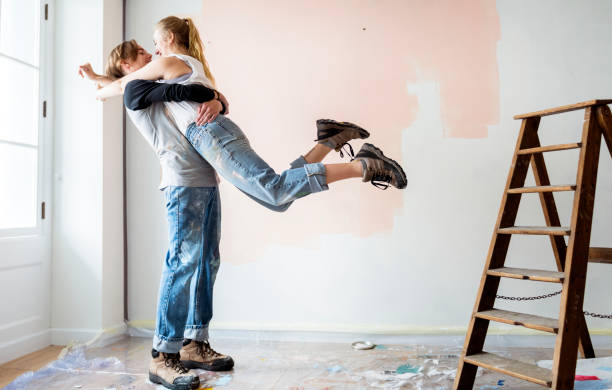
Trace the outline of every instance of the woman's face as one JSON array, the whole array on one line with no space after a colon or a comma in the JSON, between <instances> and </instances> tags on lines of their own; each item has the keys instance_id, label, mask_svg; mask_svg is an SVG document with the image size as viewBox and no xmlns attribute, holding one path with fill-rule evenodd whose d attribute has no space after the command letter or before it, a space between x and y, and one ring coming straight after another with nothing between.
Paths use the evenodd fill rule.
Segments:
<instances>
[{"instance_id":1,"label":"woman's face","mask_svg":"<svg viewBox=\"0 0 612 390\"><path fill-rule=\"evenodd\" d=\"M145 50L145 49L140 46L138 46L136 58L133 60L128 60L125 66L127 73L133 72L143 67L149 63L152 59L152 55Z\"/></svg>"},{"instance_id":2,"label":"woman's face","mask_svg":"<svg viewBox=\"0 0 612 390\"><path fill-rule=\"evenodd\" d=\"M153 37L155 46L155 55L165 56L171 54L170 49L170 43L171 34L167 34L159 28L154 31Z\"/></svg>"}]
</instances>

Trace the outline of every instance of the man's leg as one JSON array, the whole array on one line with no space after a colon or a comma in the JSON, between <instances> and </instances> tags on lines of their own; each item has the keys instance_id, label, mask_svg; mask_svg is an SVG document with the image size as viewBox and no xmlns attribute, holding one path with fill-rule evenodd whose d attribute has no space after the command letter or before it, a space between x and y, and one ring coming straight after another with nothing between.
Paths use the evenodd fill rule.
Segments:
<instances>
[{"instance_id":1,"label":"man's leg","mask_svg":"<svg viewBox=\"0 0 612 390\"><path fill-rule=\"evenodd\" d=\"M197 265L190 261L188 256L183 256L182 239L182 234L189 225L190 218L185 212L184 207L188 193L185 187L167 187L165 192L169 233L169 248L162 269L158 298L156 328L153 343L152 358L149 369L149 378L152 382L163 385L167 388L185 390L199 386L199 377L191 373L183 365L180 360L179 351L182 345L184 328L190 299L190 282L196 270Z\"/></svg>"},{"instance_id":2,"label":"man's leg","mask_svg":"<svg viewBox=\"0 0 612 390\"><path fill-rule=\"evenodd\" d=\"M191 188L191 201L186 206L186 212L194 217L191 220L190 231L185 232L184 239L185 244L191 247L190 252L198 263L197 272L193 275L190 285L190 299L184 335L183 347L180 352L182 363L188 368L197 368L214 371L223 371L232 369L234 363L231 357L216 352L210 347L208 328L213 315L213 288L220 262L219 248L221 228L221 208L218 187L210 188Z\"/></svg>"}]
</instances>

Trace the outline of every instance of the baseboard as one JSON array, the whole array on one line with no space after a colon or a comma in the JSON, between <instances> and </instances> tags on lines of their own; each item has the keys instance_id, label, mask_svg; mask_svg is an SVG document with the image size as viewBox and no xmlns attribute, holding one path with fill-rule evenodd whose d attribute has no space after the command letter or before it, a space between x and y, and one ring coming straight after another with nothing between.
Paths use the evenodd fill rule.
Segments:
<instances>
[{"instance_id":1,"label":"baseboard","mask_svg":"<svg viewBox=\"0 0 612 390\"><path fill-rule=\"evenodd\" d=\"M127 333L127 325L123 323L104 329L70 328L55 328L51 329L51 340L53 345L63 345L70 346L82 344L86 344L88 346L104 346L123 338Z\"/></svg>"},{"instance_id":2,"label":"baseboard","mask_svg":"<svg viewBox=\"0 0 612 390\"><path fill-rule=\"evenodd\" d=\"M278 333L312 334L325 333L343 335L368 335L391 336L417 336L421 335L432 336L459 336L464 337L467 330L465 327L419 326L388 325L322 324L253 323L247 322L213 322L209 325L211 333L216 332L220 334L225 333L229 334L233 332L237 334L241 332ZM506 327L490 326L488 334L499 336L543 336L542 332L521 327ZM128 323L132 335L144 337L151 335L155 325L155 320L136 320ZM600 328L589 329L590 335L605 336L612 336L612 329Z\"/></svg>"},{"instance_id":3,"label":"baseboard","mask_svg":"<svg viewBox=\"0 0 612 390\"><path fill-rule=\"evenodd\" d=\"M47 329L42 331L30 334L0 345L0 364L2 364L39 350L44 348L52 344L52 339L50 329Z\"/></svg>"}]
</instances>

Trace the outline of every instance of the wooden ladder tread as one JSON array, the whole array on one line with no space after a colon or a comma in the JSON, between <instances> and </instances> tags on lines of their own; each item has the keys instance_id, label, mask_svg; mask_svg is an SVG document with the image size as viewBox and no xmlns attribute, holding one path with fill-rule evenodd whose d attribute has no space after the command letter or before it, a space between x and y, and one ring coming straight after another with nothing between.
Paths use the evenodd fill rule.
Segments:
<instances>
[{"instance_id":1,"label":"wooden ladder tread","mask_svg":"<svg viewBox=\"0 0 612 390\"><path fill-rule=\"evenodd\" d=\"M514 312L505 310L493 309L475 313L475 317L517 326L522 326L531 329L552 333L558 333L558 320L551 318L528 314Z\"/></svg>"},{"instance_id":2,"label":"wooden ladder tread","mask_svg":"<svg viewBox=\"0 0 612 390\"><path fill-rule=\"evenodd\" d=\"M531 154L547 152L567 150L582 148L582 143L571 143L569 144L564 144L545 146L523 149L518 150L517 154L522 155L527 154Z\"/></svg>"},{"instance_id":3,"label":"wooden ladder tread","mask_svg":"<svg viewBox=\"0 0 612 390\"><path fill-rule=\"evenodd\" d=\"M500 268L487 270L487 274L491 276L503 277L519 279L530 280L545 282L549 282L562 283L565 276L563 272L539 270L521 268L504 267Z\"/></svg>"},{"instance_id":4,"label":"wooden ladder tread","mask_svg":"<svg viewBox=\"0 0 612 390\"><path fill-rule=\"evenodd\" d=\"M549 235L556 236L569 235L571 231L569 227L545 227L523 226L514 226L512 227L502 228L498 229L498 234L520 234L543 235Z\"/></svg>"},{"instance_id":5,"label":"wooden ladder tread","mask_svg":"<svg viewBox=\"0 0 612 390\"><path fill-rule=\"evenodd\" d=\"M490 353L486 352L481 352L464 357L464 362L481 367L492 370L521 379L529 381L543 386L552 387L552 371L535 365L529 364Z\"/></svg>"},{"instance_id":6,"label":"wooden ladder tread","mask_svg":"<svg viewBox=\"0 0 612 390\"><path fill-rule=\"evenodd\" d=\"M594 247L589 247L589 262L603 263L612 264L612 248Z\"/></svg>"},{"instance_id":7,"label":"wooden ladder tread","mask_svg":"<svg viewBox=\"0 0 612 390\"><path fill-rule=\"evenodd\" d=\"M507 192L511 194L522 193L537 193L550 192L571 191L575 191L577 185L566 184L568 185L558 185L536 186L527 187L511 188Z\"/></svg>"},{"instance_id":8,"label":"wooden ladder tread","mask_svg":"<svg viewBox=\"0 0 612 390\"><path fill-rule=\"evenodd\" d=\"M514 116L514 119L523 119L533 117L540 117L555 114L567 112L581 109L592 106L612 104L612 100L602 99L594 99L596 100L591 100L574 104L557 107Z\"/></svg>"}]
</instances>

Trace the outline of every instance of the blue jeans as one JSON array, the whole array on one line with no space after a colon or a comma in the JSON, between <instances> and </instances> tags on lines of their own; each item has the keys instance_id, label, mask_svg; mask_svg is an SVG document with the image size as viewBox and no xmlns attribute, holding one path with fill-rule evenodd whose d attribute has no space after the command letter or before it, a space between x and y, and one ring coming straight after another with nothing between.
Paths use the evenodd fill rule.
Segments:
<instances>
[{"instance_id":1,"label":"blue jeans","mask_svg":"<svg viewBox=\"0 0 612 390\"><path fill-rule=\"evenodd\" d=\"M212 317L213 287L220 262L219 249L221 214L219 193L217 187L166 187L165 192L170 244L163 267L159 290L155 337L153 341L153 348L161 352L174 353L180 351L183 339L208 340L208 326Z\"/></svg>"},{"instance_id":2,"label":"blue jeans","mask_svg":"<svg viewBox=\"0 0 612 390\"><path fill-rule=\"evenodd\" d=\"M274 211L285 211L294 200L316 192L327 190L326 173L324 165L320 163L308 164L302 157L291 163L291 168L278 174L252 149L248 140L240 128L227 117L219 115L216 120L203 126L198 126L193 123L189 126L186 132L186 137L198 152L219 174L236 187L259 203Z\"/></svg>"}]
</instances>

